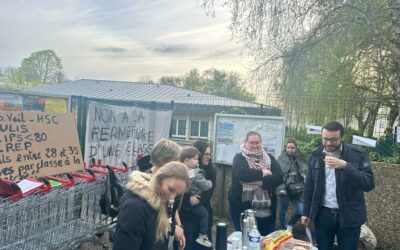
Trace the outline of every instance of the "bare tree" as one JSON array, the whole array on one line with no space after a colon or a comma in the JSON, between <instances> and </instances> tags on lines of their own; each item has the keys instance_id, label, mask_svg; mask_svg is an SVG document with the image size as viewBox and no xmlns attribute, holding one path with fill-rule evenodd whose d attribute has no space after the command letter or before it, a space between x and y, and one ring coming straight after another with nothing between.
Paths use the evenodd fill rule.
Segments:
<instances>
[{"instance_id":1,"label":"bare tree","mask_svg":"<svg viewBox=\"0 0 400 250\"><path fill-rule=\"evenodd\" d=\"M339 98L346 98L350 100L359 100L363 98L371 98L369 103L376 102L373 106L366 107L372 116L367 123L371 124L374 117L373 113L383 105L387 106L396 107L393 113L400 109L400 0L332 0L328 1L314 0L226 0L221 2L230 9L232 18L230 28L234 37L240 40L248 51L253 56L256 66L253 72L258 79L266 79L272 82L273 89L279 93L291 95L314 92L318 94L328 93ZM203 8L212 15L213 7L218 0L203 0ZM370 51L374 52L374 58L368 58ZM361 75L368 75L368 81L362 81L367 79ZM314 90L318 82L318 88L320 92ZM376 61L378 67L371 67ZM389 66L383 71L384 65ZM335 92L335 88L341 91ZM392 91L393 95L387 92Z\"/></svg>"}]
</instances>

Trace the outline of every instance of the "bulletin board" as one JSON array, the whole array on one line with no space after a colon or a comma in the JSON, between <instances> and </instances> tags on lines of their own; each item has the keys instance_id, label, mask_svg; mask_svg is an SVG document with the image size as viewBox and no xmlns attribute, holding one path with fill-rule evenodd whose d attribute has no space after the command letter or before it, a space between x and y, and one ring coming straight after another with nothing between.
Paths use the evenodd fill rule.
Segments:
<instances>
[{"instance_id":1,"label":"bulletin board","mask_svg":"<svg viewBox=\"0 0 400 250\"><path fill-rule=\"evenodd\" d=\"M213 162L216 163L231 165L234 157L236 153L240 152L247 132L254 131L260 133L263 146L266 152L271 154L277 158L282 152L284 147L285 129L285 117L269 116L235 115L233 114L215 114L214 125L214 132L215 132L213 148Z\"/></svg>"}]
</instances>

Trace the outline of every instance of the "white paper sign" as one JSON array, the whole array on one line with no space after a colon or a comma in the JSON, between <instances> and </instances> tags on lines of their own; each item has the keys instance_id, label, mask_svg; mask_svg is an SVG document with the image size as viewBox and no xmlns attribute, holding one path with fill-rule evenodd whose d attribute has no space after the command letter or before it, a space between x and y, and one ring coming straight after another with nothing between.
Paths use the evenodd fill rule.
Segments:
<instances>
[{"instance_id":1,"label":"white paper sign","mask_svg":"<svg viewBox=\"0 0 400 250\"><path fill-rule=\"evenodd\" d=\"M396 142L399 143L400 143L400 127L397 127L397 131L396 129L397 133L397 135Z\"/></svg>"},{"instance_id":2,"label":"white paper sign","mask_svg":"<svg viewBox=\"0 0 400 250\"><path fill-rule=\"evenodd\" d=\"M43 183L29 180L27 179L23 179L23 180L17 183L17 184L21 190L23 194L24 194L30 191L43 185L44 185Z\"/></svg>"},{"instance_id":3,"label":"white paper sign","mask_svg":"<svg viewBox=\"0 0 400 250\"><path fill-rule=\"evenodd\" d=\"M352 144L364 146L371 147L376 147L376 140L371 139L359 136L353 135L352 142Z\"/></svg>"},{"instance_id":4,"label":"white paper sign","mask_svg":"<svg viewBox=\"0 0 400 250\"><path fill-rule=\"evenodd\" d=\"M322 130L322 126L306 125L307 130L307 134L321 134Z\"/></svg>"}]
</instances>

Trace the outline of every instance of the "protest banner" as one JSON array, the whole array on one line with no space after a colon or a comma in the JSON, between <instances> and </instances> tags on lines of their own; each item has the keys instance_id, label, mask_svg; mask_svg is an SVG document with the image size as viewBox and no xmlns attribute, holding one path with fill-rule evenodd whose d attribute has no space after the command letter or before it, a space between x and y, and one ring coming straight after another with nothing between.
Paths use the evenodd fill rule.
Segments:
<instances>
[{"instance_id":1,"label":"protest banner","mask_svg":"<svg viewBox=\"0 0 400 250\"><path fill-rule=\"evenodd\" d=\"M101 159L102 163L115 166L120 165L124 162L130 166L134 163L135 158L138 153L149 154L155 142L162 138L168 138L172 116L172 110L164 111L159 111L128 106L120 106L108 105L95 102L91 102L89 105L86 131L85 148L85 162L91 162L91 159Z\"/></svg>"}]
</instances>

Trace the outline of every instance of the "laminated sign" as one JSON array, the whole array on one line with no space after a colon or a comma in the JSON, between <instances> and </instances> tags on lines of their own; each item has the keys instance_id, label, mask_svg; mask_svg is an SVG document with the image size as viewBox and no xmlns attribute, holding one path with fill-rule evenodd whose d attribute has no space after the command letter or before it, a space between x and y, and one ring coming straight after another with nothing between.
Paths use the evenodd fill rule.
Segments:
<instances>
[{"instance_id":1,"label":"laminated sign","mask_svg":"<svg viewBox=\"0 0 400 250\"><path fill-rule=\"evenodd\" d=\"M39 177L76 171L83 168L83 162L76 127L75 118L72 113L53 113L33 112L11 111L0 111L0 178L14 181L23 179L27 177Z\"/></svg>"}]
</instances>

